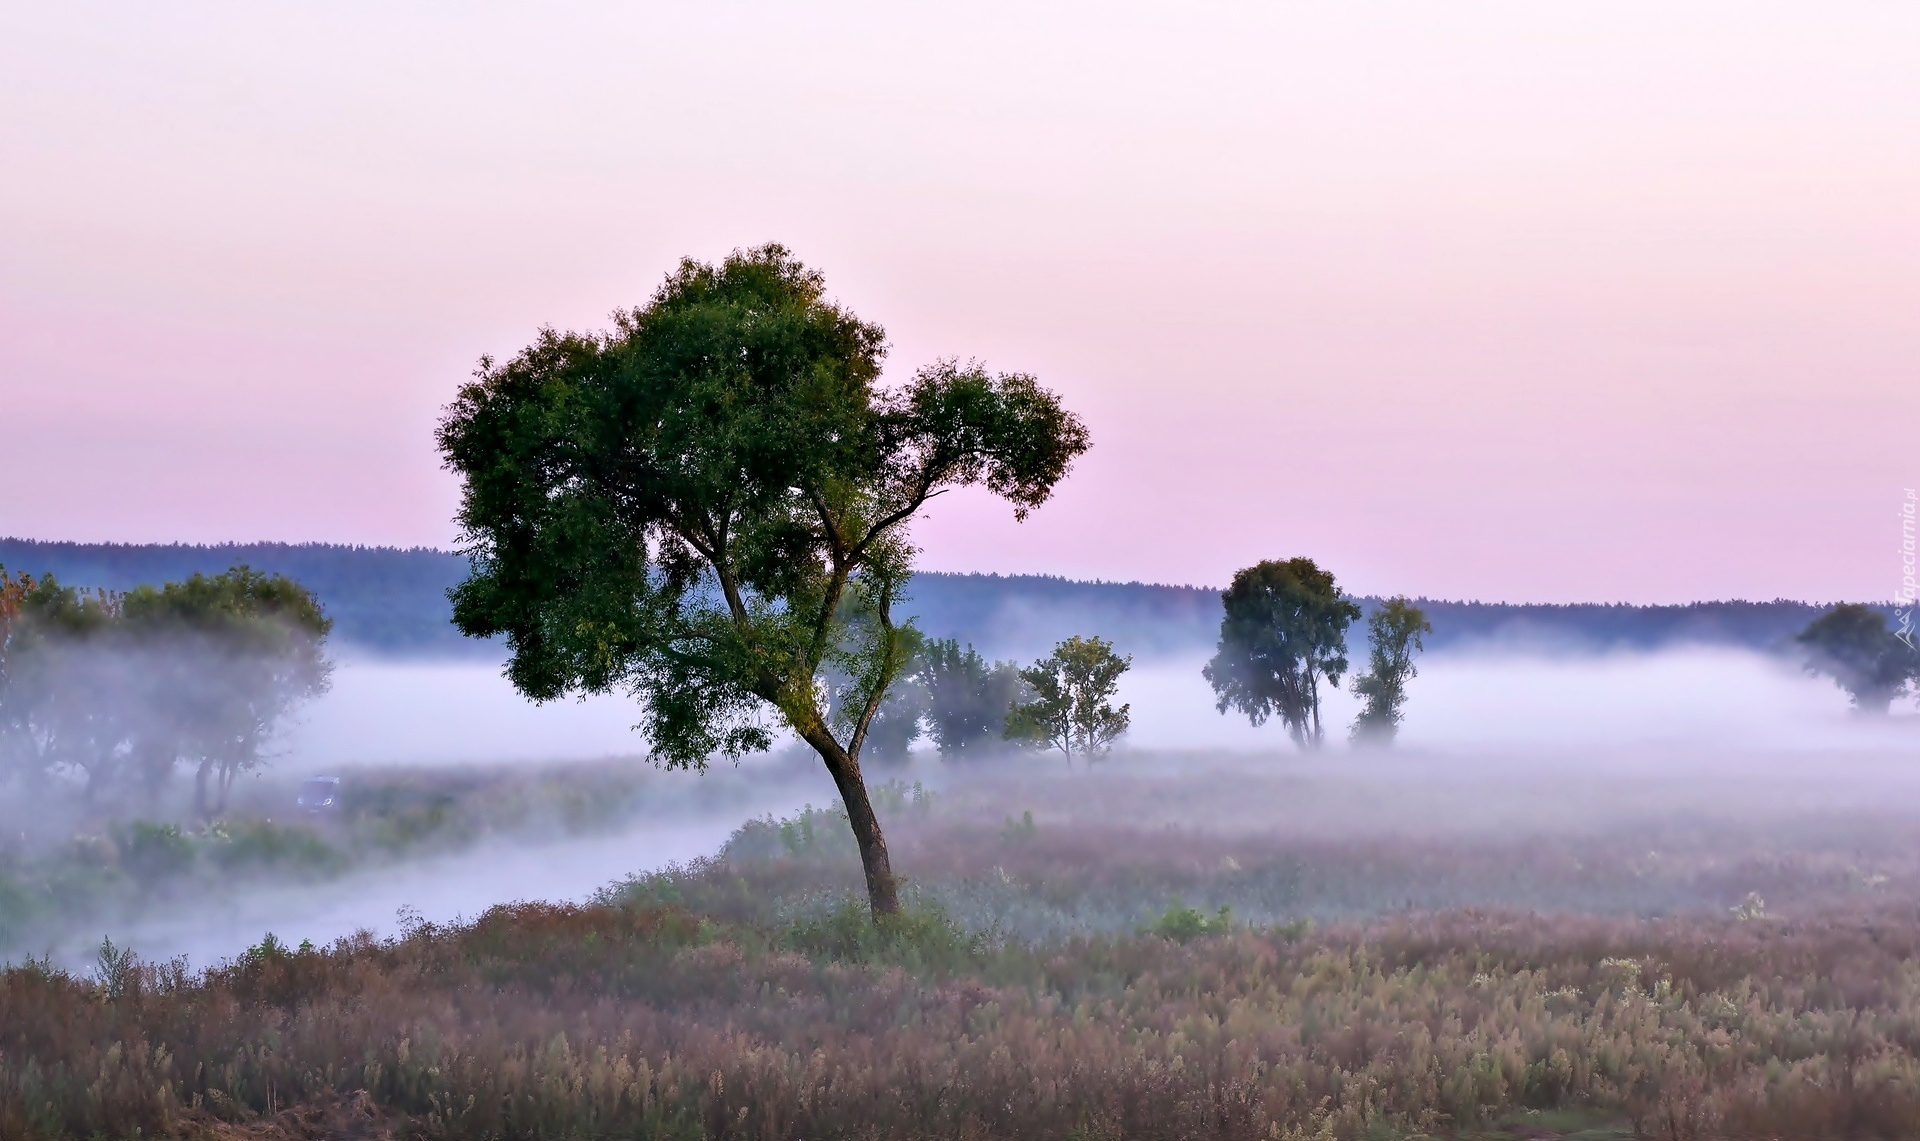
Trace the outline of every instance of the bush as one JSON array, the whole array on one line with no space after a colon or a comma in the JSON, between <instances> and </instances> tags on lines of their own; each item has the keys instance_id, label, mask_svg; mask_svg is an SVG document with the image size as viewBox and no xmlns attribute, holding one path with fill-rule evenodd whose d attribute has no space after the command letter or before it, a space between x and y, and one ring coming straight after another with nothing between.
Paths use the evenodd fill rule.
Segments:
<instances>
[{"instance_id":1,"label":"bush","mask_svg":"<svg viewBox=\"0 0 1920 1141\"><path fill-rule=\"evenodd\" d=\"M211 856L218 865L231 871L267 870L324 873L338 870L345 865L345 858L308 828L279 825L269 819L254 818L225 822L224 838L211 845Z\"/></svg>"},{"instance_id":2,"label":"bush","mask_svg":"<svg viewBox=\"0 0 1920 1141\"><path fill-rule=\"evenodd\" d=\"M122 868L143 887L150 888L183 875L192 869L197 854L194 841L175 824L158 824L137 820L118 828L117 840Z\"/></svg>"},{"instance_id":3,"label":"bush","mask_svg":"<svg viewBox=\"0 0 1920 1141\"><path fill-rule=\"evenodd\" d=\"M1221 906L1212 918L1192 907L1186 907L1176 900L1147 929L1146 933L1180 943L1186 943L1198 939L1230 933L1233 927L1231 907Z\"/></svg>"}]
</instances>

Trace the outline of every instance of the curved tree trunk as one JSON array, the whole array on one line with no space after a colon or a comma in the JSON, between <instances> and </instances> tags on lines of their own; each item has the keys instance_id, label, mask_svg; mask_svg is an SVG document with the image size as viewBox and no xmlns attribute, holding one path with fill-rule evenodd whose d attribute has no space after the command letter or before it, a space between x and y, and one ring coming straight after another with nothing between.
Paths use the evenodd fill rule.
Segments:
<instances>
[{"instance_id":1,"label":"curved tree trunk","mask_svg":"<svg viewBox=\"0 0 1920 1141\"><path fill-rule=\"evenodd\" d=\"M816 730L802 735L822 758L835 783L846 812L860 852L872 914L877 919L898 913L897 887L881 827L872 807L857 760L824 730Z\"/></svg>"}]
</instances>

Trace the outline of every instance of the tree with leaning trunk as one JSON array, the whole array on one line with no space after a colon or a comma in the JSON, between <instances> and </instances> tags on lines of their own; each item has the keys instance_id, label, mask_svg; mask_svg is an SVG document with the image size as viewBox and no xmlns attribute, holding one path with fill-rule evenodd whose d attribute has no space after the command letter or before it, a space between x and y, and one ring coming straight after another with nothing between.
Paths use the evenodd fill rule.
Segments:
<instances>
[{"instance_id":1,"label":"tree with leaning trunk","mask_svg":"<svg viewBox=\"0 0 1920 1141\"><path fill-rule=\"evenodd\" d=\"M511 682L536 701L571 693L625 690L639 700L654 759L667 767L703 768L710 758L765 750L782 724L817 752L837 787L859 847L874 916L895 913L898 899L884 838L861 775L860 754L872 724L918 636L893 613L912 568L908 526L930 500L953 488L978 484L1012 503L1017 520L1044 501L1089 443L1084 425L1031 377L941 361L896 386L881 383L884 331L825 298L822 277L772 245L735 253L716 266L685 259L645 306L616 314L614 329L597 335L543 331L532 345L504 363L486 359L446 412L437 437L446 462L464 481L459 521L473 573L452 592L455 624L470 636L506 635ZM829 669L843 679L842 699L828 705L823 681Z\"/></svg>"}]
</instances>

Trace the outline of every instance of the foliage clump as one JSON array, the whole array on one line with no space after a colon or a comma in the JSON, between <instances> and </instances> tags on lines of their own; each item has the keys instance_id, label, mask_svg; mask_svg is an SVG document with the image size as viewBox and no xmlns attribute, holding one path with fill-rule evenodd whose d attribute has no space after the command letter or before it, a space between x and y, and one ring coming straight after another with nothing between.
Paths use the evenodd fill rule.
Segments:
<instances>
[{"instance_id":1,"label":"foliage clump","mask_svg":"<svg viewBox=\"0 0 1920 1141\"><path fill-rule=\"evenodd\" d=\"M1893 702L1909 693L1916 677L1920 677L1920 651L1890 630L1884 613L1863 604L1841 604L1832 608L1809 624L1794 640L1805 649L1807 672L1828 675L1847 693L1857 713L1883 717Z\"/></svg>"},{"instance_id":2,"label":"foliage clump","mask_svg":"<svg viewBox=\"0 0 1920 1141\"><path fill-rule=\"evenodd\" d=\"M1076 754L1089 762L1104 756L1130 726L1130 704L1113 705L1120 678L1131 666L1132 657L1117 655L1111 643L1098 637L1071 637L1057 644L1052 654L1020 672L1030 697L1009 711L1005 733L1012 740L1032 742L1062 751L1070 768Z\"/></svg>"},{"instance_id":3,"label":"foliage clump","mask_svg":"<svg viewBox=\"0 0 1920 1141\"><path fill-rule=\"evenodd\" d=\"M1408 682L1418 673L1413 658L1424 649L1423 636L1432 633L1432 626L1423 611L1402 595L1382 601L1367 617L1369 648L1368 668L1353 678L1352 689L1364 702L1351 728L1350 738L1357 744L1392 744L1403 719Z\"/></svg>"},{"instance_id":4,"label":"foliage clump","mask_svg":"<svg viewBox=\"0 0 1920 1141\"><path fill-rule=\"evenodd\" d=\"M1347 668L1346 628L1362 614L1359 607L1339 589L1333 575L1308 558L1298 557L1284 561L1265 561L1237 572L1222 598L1224 609L1216 653L1202 672L1216 694L1218 711L1239 710L1255 727L1277 715L1299 748L1317 748L1325 738L1320 716L1321 683L1336 688Z\"/></svg>"}]
</instances>

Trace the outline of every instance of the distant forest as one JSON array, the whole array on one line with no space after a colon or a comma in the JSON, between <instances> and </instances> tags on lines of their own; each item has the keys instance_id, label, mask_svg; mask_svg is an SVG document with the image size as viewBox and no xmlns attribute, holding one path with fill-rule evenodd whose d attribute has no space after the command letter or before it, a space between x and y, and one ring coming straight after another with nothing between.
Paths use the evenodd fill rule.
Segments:
<instances>
[{"instance_id":1,"label":"distant forest","mask_svg":"<svg viewBox=\"0 0 1920 1141\"><path fill-rule=\"evenodd\" d=\"M465 557L434 549L274 543L195 545L87 544L0 538L0 564L16 572L51 573L66 583L117 590L221 571L238 564L295 578L317 595L334 621L335 639L346 649L410 656L501 656L502 647L465 638L450 626L447 591L466 574ZM1214 588L1078 581L1046 576L924 573L913 578L905 610L929 636L969 640L991 656L1028 656L1071 634L1099 634L1125 652L1147 655L1211 648L1217 633L1221 599ZM1428 650L1507 644L1581 651L1652 648L1690 643L1777 650L1823 609L1800 601L1725 601L1662 606L1607 604L1524 605L1419 599L1435 626Z\"/></svg>"}]
</instances>

